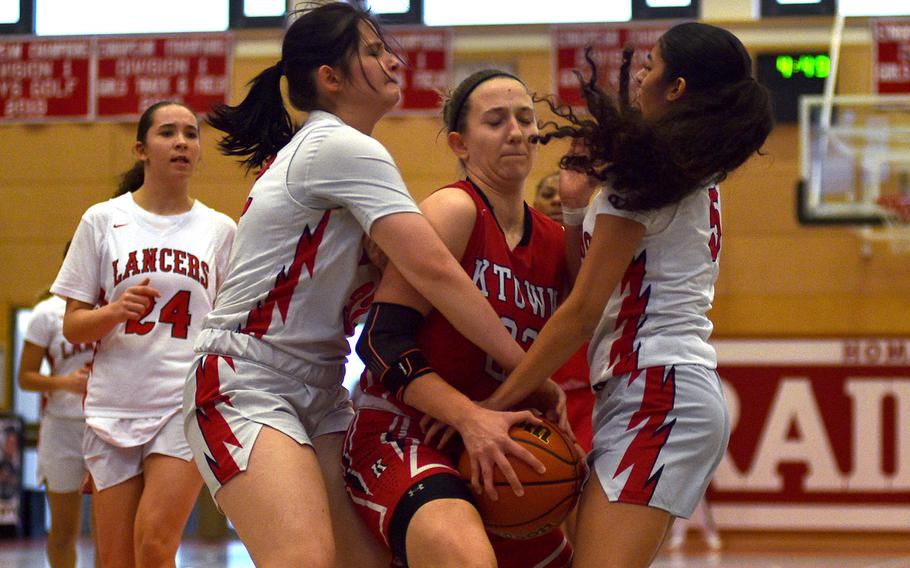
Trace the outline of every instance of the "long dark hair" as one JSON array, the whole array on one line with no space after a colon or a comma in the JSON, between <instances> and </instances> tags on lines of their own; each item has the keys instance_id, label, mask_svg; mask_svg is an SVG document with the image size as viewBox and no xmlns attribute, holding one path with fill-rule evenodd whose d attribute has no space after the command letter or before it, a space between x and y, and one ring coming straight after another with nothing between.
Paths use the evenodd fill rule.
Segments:
<instances>
[{"instance_id":1,"label":"long dark hair","mask_svg":"<svg viewBox=\"0 0 910 568\"><path fill-rule=\"evenodd\" d=\"M667 83L681 76L687 82L683 96L671 103L660 117L648 121L629 102L629 80L632 50L625 49L620 74L620 92L618 97L608 94L597 85L597 68L588 49L585 55L592 74L587 82L577 73L590 117L579 116L570 108L556 104L550 96L544 99L554 113L568 121L568 125L544 124L540 142L544 144L555 138L577 138L586 143L591 156L566 155L560 162L560 167L585 172L611 184L616 193L610 198L615 207L630 210L650 210L678 202L707 183L718 183L759 150L773 127L770 98L766 89L753 79L751 59L741 42L728 30L701 23L685 23L672 27L657 41L666 67L662 79Z\"/></svg>"},{"instance_id":2,"label":"long dark hair","mask_svg":"<svg viewBox=\"0 0 910 568\"><path fill-rule=\"evenodd\" d=\"M208 123L227 134L218 142L222 154L246 157L240 161L248 170L262 166L290 141L294 134L293 123L283 104L280 88L281 75L287 78L289 102L298 110L308 111L320 109L316 84L316 71L322 64L341 69L345 76L350 76L350 63L352 56L358 53L360 40L359 23L365 22L372 27L383 42L384 38L378 24L367 11L346 2L332 2L302 13L287 30L283 39L281 60L262 72L251 81L249 92L240 104L233 106L222 104L216 105L208 118Z\"/></svg>"},{"instance_id":3,"label":"long dark hair","mask_svg":"<svg viewBox=\"0 0 910 568\"><path fill-rule=\"evenodd\" d=\"M121 174L121 178L113 197L117 197L137 190L144 184L144 163L138 159L129 170ZM154 121L154 114L158 109L166 106L177 105L194 112L181 102L167 100L155 102L144 111L139 120L137 126L136 141L144 143L147 141L147 135Z\"/></svg>"}]
</instances>

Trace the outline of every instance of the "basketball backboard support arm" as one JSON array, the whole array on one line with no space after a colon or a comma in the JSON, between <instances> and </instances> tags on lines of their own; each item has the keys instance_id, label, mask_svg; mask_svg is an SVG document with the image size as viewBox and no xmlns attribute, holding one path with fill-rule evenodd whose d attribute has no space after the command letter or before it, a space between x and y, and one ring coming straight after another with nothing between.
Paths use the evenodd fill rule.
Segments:
<instances>
[{"instance_id":1,"label":"basketball backboard support arm","mask_svg":"<svg viewBox=\"0 0 910 568\"><path fill-rule=\"evenodd\" d=\"M832 24L830 51L830 71L826 79L823 95L806 95L799 100L800 179L795 190L798 221L804 225L838 225L870 228L883 224L890 213L880 202L883 197L908 191L906 180L910 177L910 95L836 95L836 89L846 17L839 11Z\"/></svg>"}]
</instances>

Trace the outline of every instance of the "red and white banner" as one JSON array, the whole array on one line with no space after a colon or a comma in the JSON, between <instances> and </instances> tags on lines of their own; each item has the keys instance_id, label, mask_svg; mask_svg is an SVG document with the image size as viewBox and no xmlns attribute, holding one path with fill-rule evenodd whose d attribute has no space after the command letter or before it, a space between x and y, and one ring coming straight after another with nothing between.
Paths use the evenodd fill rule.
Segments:
<instances>
[{"instance_id":1,"label":"red and white banner","mask_svg":"<svg viewBox=\"0 0 910 568\"><path fill-rule=\"evenodd\" d=\"M229 94L231 42L228 34L195 34L167 37L99 38L97 42L97 117L137 117L151 104L160 100L179 100L198 113L207 113L213 104L225 102Z\"/></svg>"},{"instance_id":2,"label":"red and white banner","mask_svg":"<svg viewBox=\"0 0 910 568\"><path fill-rule=\"evenodd\" d=\"M878 19L872 20L873 32L873 72L874 92L878 94L905 94L910 93L910 17L901 19Z\"/></svg>"},{"instance_id":3,"label":"red and white banner","mask_svg":"<svg viewBox=\"0 0 910 568\"><path fill-rule=\"evenodd\" d=\"M43 40L21 39L0 41L0 122L44 122L50 119L84 120L90 117L90 103L92 43L90 39L72 40Z\"/></svg>"},{"instance_id":4,"label":"red and white banner","mask_svg":"<svg viewBox=\"0 0 910 568\"><path fill-rule=\"evenodd\" d=\"M633 75L643 64L647 55L656 43L658 39L668 28L636 26L623 27L599 25L595 26L559 26L552 27L553 43L553 75L555 84L553 91L561 103L576 107L585 105L574 70L579 70L586 79L590 78L590 70L585 58L585 50L589 45L592 49L592 57L598 68L598 84L609 92L616 92L618 88L618 80L624 46L631 45L635 50L631 71Z\"/></svg>"},{"instance_id":5,"label":"red and white banner","mask_svg":"<svg viewBox=\"0 0 910 568\"><path fill-rule=\"evenodd\" d=\"M0 42L0 122L44 122L54 120L82 121L98 119L135 119L152 103L164 99L181 101L197 113L207 113L214 103L226 102L229 95L232 46L229 33L163 36L97 37L80 39L50 40L32 38Z\"/></svg>"},{"instance_id":6,"label":"red and white banner","mask_svg":"<svg viewBox=\"0 0 910 568\"><path fill-rule=\"evenodd\" d=\"M442 106L440 92L444 92L449 86L452 68L451 57L451 30L447 28L405 28L394 28L388 32L391 47L402 57L404 63L399 74L402 88L402 96L397 111L436 113Z\"/></svg>"},{"instance_id":7,"label":"red and white banner","mask_svg":"<svg viewBox=\"0 0 910 568\"><path fill-rule=\"evenodd\" d=\"M750 529L870 530L907 531L910 527L910 338L814 340L715 340L719 365L730 411L732 432L727 453L716 473L707 495L720 527Z\"/></svg>"}]
</instances>

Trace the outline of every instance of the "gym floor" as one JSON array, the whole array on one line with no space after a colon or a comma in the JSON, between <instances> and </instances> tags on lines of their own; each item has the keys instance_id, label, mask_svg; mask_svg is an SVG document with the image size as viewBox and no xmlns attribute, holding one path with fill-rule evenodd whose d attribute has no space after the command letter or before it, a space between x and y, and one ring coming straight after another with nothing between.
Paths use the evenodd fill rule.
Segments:
<instances>
[{"instance_id":1,"label":"gym floor","mask_svg":"<svg viewBox=\"0 0 910 568\"><path fill-rule=\"evenodd\" d=\"M652 568L910 568L910 538L905 534L881 535L857 534L833 534L753 533L723 534L724 548L719 551L707 551L697 534L691 533L687 544L679 551L661 553ZM252 568L253 564L243 545L237 540L213 542L190 540L183 543L178 554L177 566L181 568ZM0 540L0 566L7 568L38 568L46 566L44 554L45 540L36 538ZM86 538L79 542L79 568L92 568L93 549L91 541Z\"/></svg>"}]
</instances>

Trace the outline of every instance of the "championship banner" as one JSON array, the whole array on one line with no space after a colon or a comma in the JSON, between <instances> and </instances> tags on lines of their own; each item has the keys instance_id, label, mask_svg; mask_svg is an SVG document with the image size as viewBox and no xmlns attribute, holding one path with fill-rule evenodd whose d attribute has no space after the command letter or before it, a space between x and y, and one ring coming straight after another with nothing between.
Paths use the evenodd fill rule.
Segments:
<instances>
[{"instance_id":1,"label":"championship banner","mask_svg":"<svg viewBox=\"0 0 910 568\"><path fill-rule=\"evenodd\" d=\"M74 40L51 40L22 39L0 41L0 122L47 122L55 119L84 120L90 118L90 72L92 52L92 43L90 39Z\"/></svg>"},{"instance_id":2,"label":"championship banner","mask_svg":"<svg viewBox=\"0 0 910 568\"><path fill-rule=\"evenodd\" d=\"M616 93L618 88L618 80L624 46L631 45L635 49L631 71L633 75L640 69L650 51L668 27L647 27L643 26L625 27L599 25L593 26L559 26L552 26L553 45L553 75L555 83L553 91L561 103L574 107L584 106L584 102L574 70L579 70L586 79L590 78L589 66L585 58L585 51L588 46L592 47L592 57L598 67L598 84L608 92Z\"/></svg>"},{"instance_id":3,"label":"championship banner","mask_svg":"<svg viewBox=\"0 0 910 568\"><path fill-rule=\"evenodd\" d=\"M192 34L176 36L105 38L97 38L97 118L136 118L151 104L160 100L176 100L182 102L197 113L207 113L213 104L226 102L229 97L231 44L230 34Z\"/></svg>"},{"instance_id":4,"label":"championship banner","mask_svg":"<svg viewBox=\"0 0 910 568\"><path fill-rule=\"evenodd\" d=\"M874 93L879 94L910 94L910 17L901 19L872 19L873 33L873 71Z\"/></svg>"},{"instance_id":5,"label":"championship banner","mask_svg":"<svg viewBox=\"0 0 910 568\"><path fill-rule=\"evenodd\" d=\"M728 450L713 479L707 495L719 527L735 529L871 530L910 531L910 338L826 339L820 340L714 340L731 420L731 436Z\"/></svg>"},{"instance_id":6,"label":"championship banner","mask_svg":"<svg viewBox=\"0 0 910 568\"><path fill-rule=\"evenodd\" d=\"M438 28L396 27L387 32L390 39L390 46L403 60L403 64L398 74L403 94L395 111L409 113L435 113L441 109L442 105L440 94L448 88L452 70L451 55L451 30L447 28Z\"/></svg>"}]
</instances>

